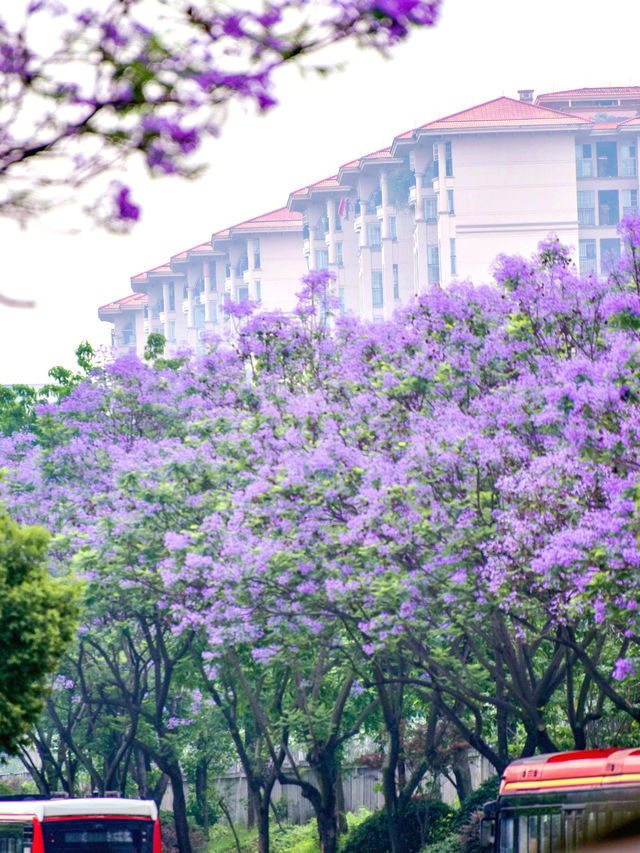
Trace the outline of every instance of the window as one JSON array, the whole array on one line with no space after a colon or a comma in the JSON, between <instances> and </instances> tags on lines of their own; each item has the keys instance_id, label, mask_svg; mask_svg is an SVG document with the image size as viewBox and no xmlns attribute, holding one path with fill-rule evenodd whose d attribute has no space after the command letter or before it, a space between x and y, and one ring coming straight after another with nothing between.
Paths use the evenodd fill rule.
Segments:
<instances>
[{"instance_id":1,"label":"window","mask_svg":"<svg viewBox=\"0 0 640 853\"><path fill-rule=\"evenodd\" d=\"M456 242L455 238L450 238L450 251L451 271L452 275L457 275L457 265L456 246Z\"/></svg>"},{"instance_id":2,"label":"window","mask_svg":"<svg viewBox=\"0 0 640 853\"><path fill-rule=\"evenodd\" d=\"M382 270L372 270L371 274L372 280L372 305L374 308L383 306L384 302L383 297L383 274Z\"/></svg>"},{"instance_id":3,"label":"window","mask_svg":"<svg viewBox=\"0 0 640 853\"><path fill-rule=\"evenodd\" d=\"M344 286L340 286L338 291L339 299L339 306L340 316L344 316L346 312L345 291Z\"/></svg>"},{"instance_id":4,"label":"window","mask_svg":"<svg viewBox=\"0 0 640 853\"><path fill-rule=\"evenodd\" d=\"M227 279L231 277L231 264L227 263L225 267L225 276Z\"/></svg>"},{"instance_id":5,"label":"window","mask_svg":"<svg viewBox=\"0 0 640 853\"><path fill-rule=\"evenodd\" d=\"M216 324L218 323L218 306L216 301L210 303L210 313L211 321Z\"/></svg>"},{"instance_id":6,"label":"window","mask_svg":"<svg viewBox=\"0 0 640 853\"><path fill-rule=\"evenodd\" d=\"M630 189L628 190L622 190L622 201L623 215L624 215L638 208L638 189Z\"/></svg>"},{"instance_id":7,"label":"window","mask_svg":"<svg viewBox=\"0 0 640 853\"><path fill-rule=\"evenodd\" d=\"M428 197L424 199L424 217L427 222L437 222L437 197Z\"/></svg>"},{"instance_id":8,"label":"window","mask_svg":"<svg viewBox=\"0 0 640 853\"><path fill-rule=\"evenodd\" d=\"M618 190L600 190L598 194L599 223L601 226L616 225L619 220L619 213Z\"/></svg>"},{"instance_id":9,"label":"window","mask_svg":"<svg viewBox=\"0 0 640 853\"><path fill-rule=\"evenodd\" d=\"M248 258L246 254L242 254L238 260L236 266L236 275L242 276L245 271L248 270Z\"/></svg>"},{"instance_id":10,"label":"window","mask_svg":"<svg viewBox=\"0 0 640 853\"><path fill-rule=\"evenodd\" d=\"M595 273L597 268L596 261L596 239L587 239L585 240L579 240L579 263L580 273L584 275L591 273Z\"/></svg>"},{"instance_id":11,"label":"window","mask_svg":"<svg viewBox=\"0 0 640 853\"><path fill-rule=\"evenodd\" d=\"M578 178L582 178L593 177L593 170L592 147L591 143L576 143L576 174Z\"/></svg>"},{"instance_id":12,"label":"window","mask_svg":"<svg viewBox=\"0 0 640 853\"><path fill-rule=\"evenodd\" d=\"M451 189L447 189L447 209L449 214L455 214L454 201L454 191Z\"/></svg>"},{"instance_id":13,"label":"window","mask_svg":"<svg viewBox=\"0 0 640 853\"><path fill-rule=\"evenodd\" d=\"M439 174L439 157L438 144L434 142L433 147L433 176L438 178Z\"/></svg>"},{"instance_id":14,"label":"window","mask_svg":"<svg viewBox=\"0 0 640 853\"><path fill-rule=\"evenodd\" d=\"M188 299L189 295L189 290L188 285L185 284L183 288L183 299Z\"/></svg>"},{"instance_id":15,"label":"window","mask_svg":"<svg viewBox=\"0 0 640 853\"><path fill-rule=\"evenodd\" d=\"M381 229L379 224L367 224L367 242L370 248L375 249L379 249L381 246Z\"/></svg>"},{"instance_id":16,"label":"window","mask_svg":"<svg viewBox=\"0 0 640 853\"><path fill-rule=\"evenodd\" d=\"M390 236L393 241L397 240L397 216L389 216L389 230Z\"/></svg>"},{"instance_id":17,"label":"window","mask_svg":"<svg viewBox=\"0 0 640 853\"><path fill-rule=\"evenodd\" d=\"M428 280L430 284L434 284L440 282L439 254L438 245L428 245L427 250L428 276Z\"/></svg>"},{"instance_id":18,"label":"window","mask_svg":"<svg viewBox=\"0 0 640 853\"><path fill-rule=\"evenodd\" d=\"M316 263L315 268L318 270L328 270L329 264L328 254L328 250L323 249L321 250L316 250Z\"/></svg>"},{"instance_id":19,"label":"window","mask_svg":"<svg viewBox=\"0 0 640 853\"><path fill-rule=\"evenodd\" d=\"M335 208L335 231L342 231L342 218L340 212L341 206L347 207L347 205L342 202L334 202Z\"/></svg>"},{"instance_id":20,"label":"window","mask_svg":"<svg viewBox=\"0 0 640 853\"><path fill-rule=\"evenodd\" d=\"M121 337L121 341L123 345L135 345L136 339L136 335L132 320L122 329Z\"/></svg>"},{"instance_id":21,"label":"window","mask_svg":"<svg viewBox=\"0 0 640 853\"><path fill-rule=\"evenodd\" d=\"M236 301L240 303L241 302L246 302L249 298L249 290L248 285L241 285L236 288Z\"/></svg>"},{"instance_id":22,"label":"window","mask_svg":"<svg viewBox=\"0 0 640 853\"><path fill-rule=\"evenodd\" d=\"M168 287L168 304L169 302L168 311L175 311L175 285L174 281L170 281Z\"/></svg>"},{"instance_id":23,"label":"window","mask_svg":"<svg viewBox=\"0 0 640 853\"><path fill-rule=\"evenodd\" d=\"M620 242L618 238L600 239L600 265L601 273L605 274L609 273L616 260L620 257Z\"/></svg>"},{"instance_id":24,"label":"window","mask_svg":"<svg viewBox=\"0 0 640 853\"><path fill-rule=\"evenodd\" d=\"M637 164L636 145L628 143L621 143L621 175L627 177L635 177L637 174Z\"/></svg>"},{"instance_id":25,"label":"window","mask_svg":"<svg viewBox=\"0 0 640 853\"><path fill-rule=\"evenodd\" d=\"M591 226L595 225L595 199L594 192L590 190L584 191L577 191L578 221L579 226Z\"/></svg>"},{"instance_id":26,"label":"window","mask_svg":"<svg viewBox=\"0 0 640 853\"><path fill-rule=\"evenodd\" d=\"M606 177L617 176L618 172L617 167L617 145L615 141L609 142L600 142L596 143L597 173L598 177Z\"/></svg>"},{"instance_id":27,"label":"window","mask_svg":"<svg viewBox=\"0 0 640 853\"><path fill-rule=\"evenodd\" d=\"M448 140L445 144L445 175L449 177L453 176L452 153L452 143Z\"/></svg>"},{"instance_id":28,"label":"window","mask_svg":"<svg viewBox=\"0 0 640 853\"><path fill-rule=\"evenodd\" d=\"M256 279L255 283L255 287L256 299L258 303L262 303L261 286L261 281Z\"/></svg>"},{"instance_id":29,"label":"window","mask_svg":"<svg viewBox=\"0 0 640 853\"><path fill-rule=\"evenodd\" d=\"M393 294L394 300L400 300L399 287L399 267L397 263L394 263L392 267L393 279Z\"/></svg>"},{"instance_id":30,"label":"window","mask_svg":"<svg viewBox=\"0 0 640 853\"><path fill-rule=\"evenodd\" d=\"M343 246L342 242L336 242L336 262L339 266L343 266Z\"/></svg>"},{"instance_id":31,"label":"window","mask_svg":"<svg viewBox=\"0 0 640 853\"><path fill-rule=\"evenodd\" d=\"M253 265L254 269L260 269L261 265L260 248L260 238L253 238Z\"/></svg>"}]
</instances>

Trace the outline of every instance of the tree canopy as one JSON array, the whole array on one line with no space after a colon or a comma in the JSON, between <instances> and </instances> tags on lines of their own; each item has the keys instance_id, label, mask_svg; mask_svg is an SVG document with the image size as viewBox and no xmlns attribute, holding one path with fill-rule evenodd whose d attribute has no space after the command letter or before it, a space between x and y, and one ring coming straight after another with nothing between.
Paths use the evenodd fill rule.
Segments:
<instances>
[{"instance_id":1,"label":"tree canopy","mask_svg":"<svg viewBox=\"0 0 640 853\"><path fill-rule=\"evenodd\" d=\"M71 566L86 580L87 617L82 644L108 668L108 688L90 701L117 710L123 755L145 755L181 786L179 731L196 725L203 697L209 698L251 782L253 809L264 814L274 782L299 785L317 813L324 853L336 850L341 761L346 744L366 727L382 729L384 788L394 853L399 850L398 815L428 770L450 769L465 790L459 748L472 745L499 770L514 757L560 748L623 742L637 733L638 590L637 497L639 463L640 219L627 215L620 226L627 252L607 279L579 275L566 249L550 237L531 260L505 256L497 261L494 287L458 283L424 292L384 324L337 316L328 272L306 275L294 316L257 312L252 304L228 305L233 335L208 341L205 355L167 360L155 349L144 362L132 355L100 368L37 412L37 426L14 432L2 441L0 462L10 471L0 486L19 521L48 523L56 532L48 556L57 574ZM321 786L309 785L298 769L297 749L318 772ZM416 724L412 763L407 771L407 719ZM268 825L260 849L268 850Z\"/></svg>"},{"instance_id":2,"label":"tree canopy","mask_svg":"<svg viewBox=\"0 0 640 853\"><path fill-rule=\"evenodd\" d=\"M47 533L42 527L20 526L7 517L6 512L0 512L0 750L15 753L43 709L49 674L56 670L65 649L73 637L78 616L77 586L68 578L52 578L46 568Z\"/></svg>"}]
</instances>

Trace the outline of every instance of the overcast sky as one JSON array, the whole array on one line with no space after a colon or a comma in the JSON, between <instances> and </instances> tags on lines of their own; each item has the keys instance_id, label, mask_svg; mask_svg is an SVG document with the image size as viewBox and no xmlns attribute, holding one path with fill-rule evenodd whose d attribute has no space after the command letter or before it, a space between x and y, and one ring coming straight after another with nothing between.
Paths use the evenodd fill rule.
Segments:
<instances>
[{"instance_id":1,"label":"overcast sky","mask_svg":"<svg viewBox=\"0 0 640 853\"><path fill-rule=\"evenodd\" d=\"M67 212L47 224L35 223L22 232L11 222L0 220L0 238L4 274L0 289L8 295L38 300L34 310L0 308L0 382L43 382L52 364L74 365L74 347L86 338L95 346L108 344L110 325L97 320L98 306L131 293L129 277L166 261L173 254L209 239L211 232L286 204L288 192L335 173L340 164L390 144L393 136L434 119L502 95L517 98L517 89L532 88L538 93L579 87L640 84L640 61L637 44L640 27L640 4L629 0L536 0L445 0L440 26L414 35L387 60L367 52L351 50L347 69L322 80L301 76L291 67L278 77L279 106L263 117L236 111L226 123L221 138L208 147L209 171L196 181L137 179L132 193L143 208L142 221L129 236L116 237L88 228L81 235L66 236Z\"/></svg>"}]
</instances>

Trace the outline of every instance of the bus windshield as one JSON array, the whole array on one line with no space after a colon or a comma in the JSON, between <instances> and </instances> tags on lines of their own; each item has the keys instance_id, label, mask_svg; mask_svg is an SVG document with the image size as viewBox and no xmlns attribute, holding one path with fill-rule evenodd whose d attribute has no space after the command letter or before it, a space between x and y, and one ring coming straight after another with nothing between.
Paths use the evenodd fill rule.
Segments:
<instances>
[{"instance_id":1,"label":"bus windshield","mask_svg":"<svg viewBox=\"0 0 640 853\"><path fill-rule=\"evenodd\" d=\"M93 853L152 853L153 829L153 821L149 819L132 819L90 817L78 819L65 819L45 820L43 824L43 836L45 853L80 853L89 849Z\"/></svg>"}]
</instances>

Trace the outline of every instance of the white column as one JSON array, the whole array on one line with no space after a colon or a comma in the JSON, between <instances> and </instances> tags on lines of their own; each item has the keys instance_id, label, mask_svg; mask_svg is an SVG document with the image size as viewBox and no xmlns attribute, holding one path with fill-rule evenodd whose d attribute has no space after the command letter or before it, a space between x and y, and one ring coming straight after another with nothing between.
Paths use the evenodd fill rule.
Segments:
<instances>
[{"instance_id":1,"label":"white column","mask_svg":"<svg viewBox=\"0 0 640 853\"><path fill-rule=\"evenodd\" d=\"M167 281L163 281L162 285L163 301L163 312L164 316L163 327L163 333L166 340L168 341L170 337L169 330L169 322L168 318L169 306L169 284Z\"/></svg>"}]
</instances>

